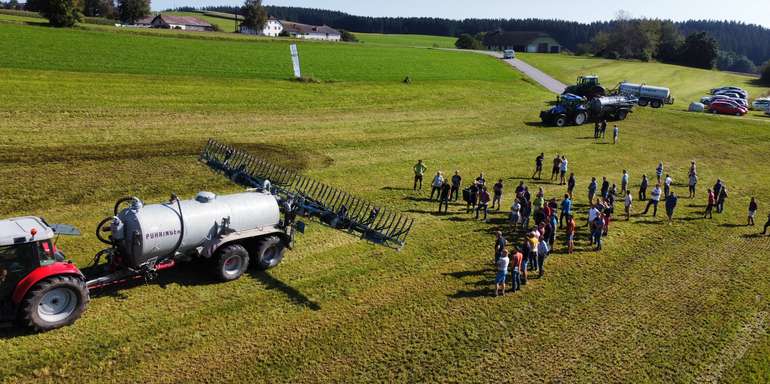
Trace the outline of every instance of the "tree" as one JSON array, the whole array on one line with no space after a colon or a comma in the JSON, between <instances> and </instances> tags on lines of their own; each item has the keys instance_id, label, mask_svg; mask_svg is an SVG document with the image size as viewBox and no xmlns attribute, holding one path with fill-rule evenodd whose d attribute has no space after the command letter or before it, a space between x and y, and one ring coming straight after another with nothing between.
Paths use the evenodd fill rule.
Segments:
<instances>
[{"instance_id":1,"label":"tree","mask_svg":"<svg viewBox=\"0 0 770 384\"><path fill-rule=\"evenodd\" d=\"M707 69L712 69L715 65L718 54L718 42L705 32L700 32L688 35L682 47L679 55L681 63L688 66Z\"/></svg>"},{"instance_id":2,"label":"tree","mask_svg":"<svg viewBox=\"0 0 770 384\"><path fill-rule=\"evenodd\" d=\"M138 20L150 15L150 0L118 0L118 11L120 20L125 23L133 24Z\"/></svg>"},{"instance_id":3,"label":"tree","mask_svg":"<svg viewBox=\"0 0 770 384\"><path fill-rule=\"evenodd\" d=\"M112 0L85 0L83 12L85 16L94 17L100 17L113 18L115 15L114 5Z\"/></svg>"},{"instance_id":4,"label":"tree","mask_svg":"<svg viewBox=\"0 0 770 384\"><path fill-rule=\"evenodd\" d=\"M40 2L41 9L40 10L41 15L49 20L49 24L55 27L71 27L77 22L81 20L81 16L80 12L81 6L78 0L44 0Z\"/></svg>"},{"instance_id":5,"label":"tree","mask_svg":"<svg viewBox=\"0 0 770 384\"><path fill-rule=\"evenodd\" d=\"M246 0L242 8L241 12L244 18L244 19L241 25L252 29L255 31L262 31L268 20L267 12L262 5L262 0Z\"/></svg>"},{"instance_id":6,"label":"tree","mask_svg":"<svg viewBox=\"0 0 770 384\"><path fill-rule=\"evenodd\" d=\"M770 86L770 61L769 61L765 63L761 72L760 82L766 85Z\"/></svg>"},{"instance_id":7,"label":"tree","mask_svg":"<svg viewBox=\"0 0 770 384\"><path fill-rule=\"evenodd\" d=\"M341 30L341 40L345 42L358 42L358 40L356 36L352 33L346 30Z\"/></svg>"},{"instance_id":8,"label":"tree","mask_svg":"<svg viewBox=\"0 0 770 384\"><path fill-rule=\"evenodd\" d=\"M660 37L657 52L656 59L663 62L674 63L678 61L679 59L678 55L684 40L684 38L676 25L670 21L665 21L660 24Z\"/></svg>"},{"instance_id":9,"label":"tree","mask_svg":"<svg viewBox=\"0 0 770 384\"><path fill-rule=\"evenodd\" d=\"M474 37L469 34L462 34L458 39L455 44L455 48L462 49L479 50L484 48L481 42Z\"/></svg>"}]
</instances>

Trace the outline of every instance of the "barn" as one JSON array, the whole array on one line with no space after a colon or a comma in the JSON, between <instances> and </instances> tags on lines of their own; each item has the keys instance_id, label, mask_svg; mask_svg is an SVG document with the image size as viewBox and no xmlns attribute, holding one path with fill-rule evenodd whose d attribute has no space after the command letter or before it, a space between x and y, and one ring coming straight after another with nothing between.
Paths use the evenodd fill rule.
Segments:
<instances>
[{"instance_id":1,"label":"barn","mask_svg":"<svg viewBox=\"0 0 770 384\"><path fill-rule=\"evenodd\" d=\"M525 31L499 31L490 32L484 37L483 44L490 50L502 51L503 50L512 49L517 52L542 53L560 53L562 49L561 44L549 35L541 32Z\"/></svg>"},{"instance_id":2,"label":"barn","mask_svg":"<svg viewBox=\"0 0 770 384\"><path fill-rule=\"evenodd\" d=\"M214 30L213 26L209 23L203 20L190 16L175 16L159 14L153 18L150 24L152 28L177 29L191 31L210 31Z\"/></svg>"}]
</instances>

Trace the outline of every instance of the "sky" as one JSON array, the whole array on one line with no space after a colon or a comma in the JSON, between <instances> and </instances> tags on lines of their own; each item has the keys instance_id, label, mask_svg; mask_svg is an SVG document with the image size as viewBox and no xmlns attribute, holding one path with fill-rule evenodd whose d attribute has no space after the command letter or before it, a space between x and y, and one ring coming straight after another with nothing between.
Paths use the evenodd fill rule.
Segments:
<instances>
[{"instance_id":1,"label":"sky","mask_svg":"<svg viewBox=\"0 0 770 384\"><path fill-rule=\"evenodd\" d=\"M552 0L527 1L523 0L481 0L475 1L443 0L393 0L383 1L349 0L264 0L265 5L275 5L306 7L336 10L363 16L426 16L456 19L471 18L550 18L584 22L613 19L620 9L626 11L634 17L660 18L678 20L699 19L722 20L733 20L757 24L770 28L770 0L697 0L693 1L671 0ZM233 0L152 0L152 9L157 10L182 6L231 5L241 5L243 1Z\"/></svg>"}]
</instances>

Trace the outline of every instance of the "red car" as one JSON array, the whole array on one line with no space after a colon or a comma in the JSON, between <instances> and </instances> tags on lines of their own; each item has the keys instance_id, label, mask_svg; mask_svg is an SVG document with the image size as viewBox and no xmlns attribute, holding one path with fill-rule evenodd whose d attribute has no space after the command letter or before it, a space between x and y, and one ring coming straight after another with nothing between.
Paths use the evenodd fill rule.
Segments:
<instances>
[{"instance_id":1,"label":"red car","mask_svg":"<svg viewBox=\"0 0 770 384\"><path fill-rule=\"evenodd\" d=\"M712 113L717 114L727 114L739 116L742 116L748 113L748 109L733 103L720 101L714 101L708 106L708 110Z\"/></svg>"}]
</instances>

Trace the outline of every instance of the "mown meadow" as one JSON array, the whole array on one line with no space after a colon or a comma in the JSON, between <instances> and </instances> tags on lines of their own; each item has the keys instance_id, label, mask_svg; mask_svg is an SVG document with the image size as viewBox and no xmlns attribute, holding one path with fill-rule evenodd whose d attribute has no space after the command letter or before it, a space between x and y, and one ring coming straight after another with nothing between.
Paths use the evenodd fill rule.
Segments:
<instances>
[{"instance_id":1,"label":"mown meadow","mask_svg":"<svg viewBox=\"0 0 770 384\"><path fill-rule=\"evenodd\" d=\"M217 284L196 264L163 273L158 283L130 285L93 298L85 316L71 327L36 336L11 328L0 331L0 380L7 382L487 382L496 381L619 382L770 381L770 278L770 238L756 236L757 228L743 228L750 195L760 200L759 225L770 209L770 178L764 170L770 142L770 124L760 119L720 119L710 116L640 109L622 124L620 145L595 143L590 127L557 129L538 126L538 113L553 96L499 61L483 55L371 44L300 43L304 67L322 83L289 82L288 42L210 40L91 30L55 30L43 27L0 23L0 107L0 216L34 215L79 226L84 236L59 240L60 245L78 265L86 266L100 246L93 233L95 223L110 214L115 198L134 194L149 202L165 201L172 192L189 198L201 189L225 194L239 189L196 162L197 153L209 136L241 147L363 197L400 210L417 220L403 251L386 250L313 223L279 267L266 273L252 273L230 284ZM460 170L466 181L484 171L488 180L503 179L509 192L520 180L557 198L565 192L562 186L529 180L536 154L566 154L578 179L577 200L581 221L585 212L585 188L592 175L619 182L622 169L630 170L633 187L662 160L676 181L675 191L686 196L685 177L690 160L698 160L701 184L697 200L681 199L674 224L639 216L613 223L603 253L588 251L585 227L579 230L577 254L567 256L560 245L547 262L545 277L533 280L520 292L501 298L491 297L493 231L500 230L516 240L503 213L493 213L489 224L476 221L457 204L439 216L426 191L412 192L411 167L417 159L425 159L430 172ZM705 189L720 176L731 190L725 214L702 221ZM411 85L400 82L407 74L414 79Z\"/></svg>"}]
</instances>

